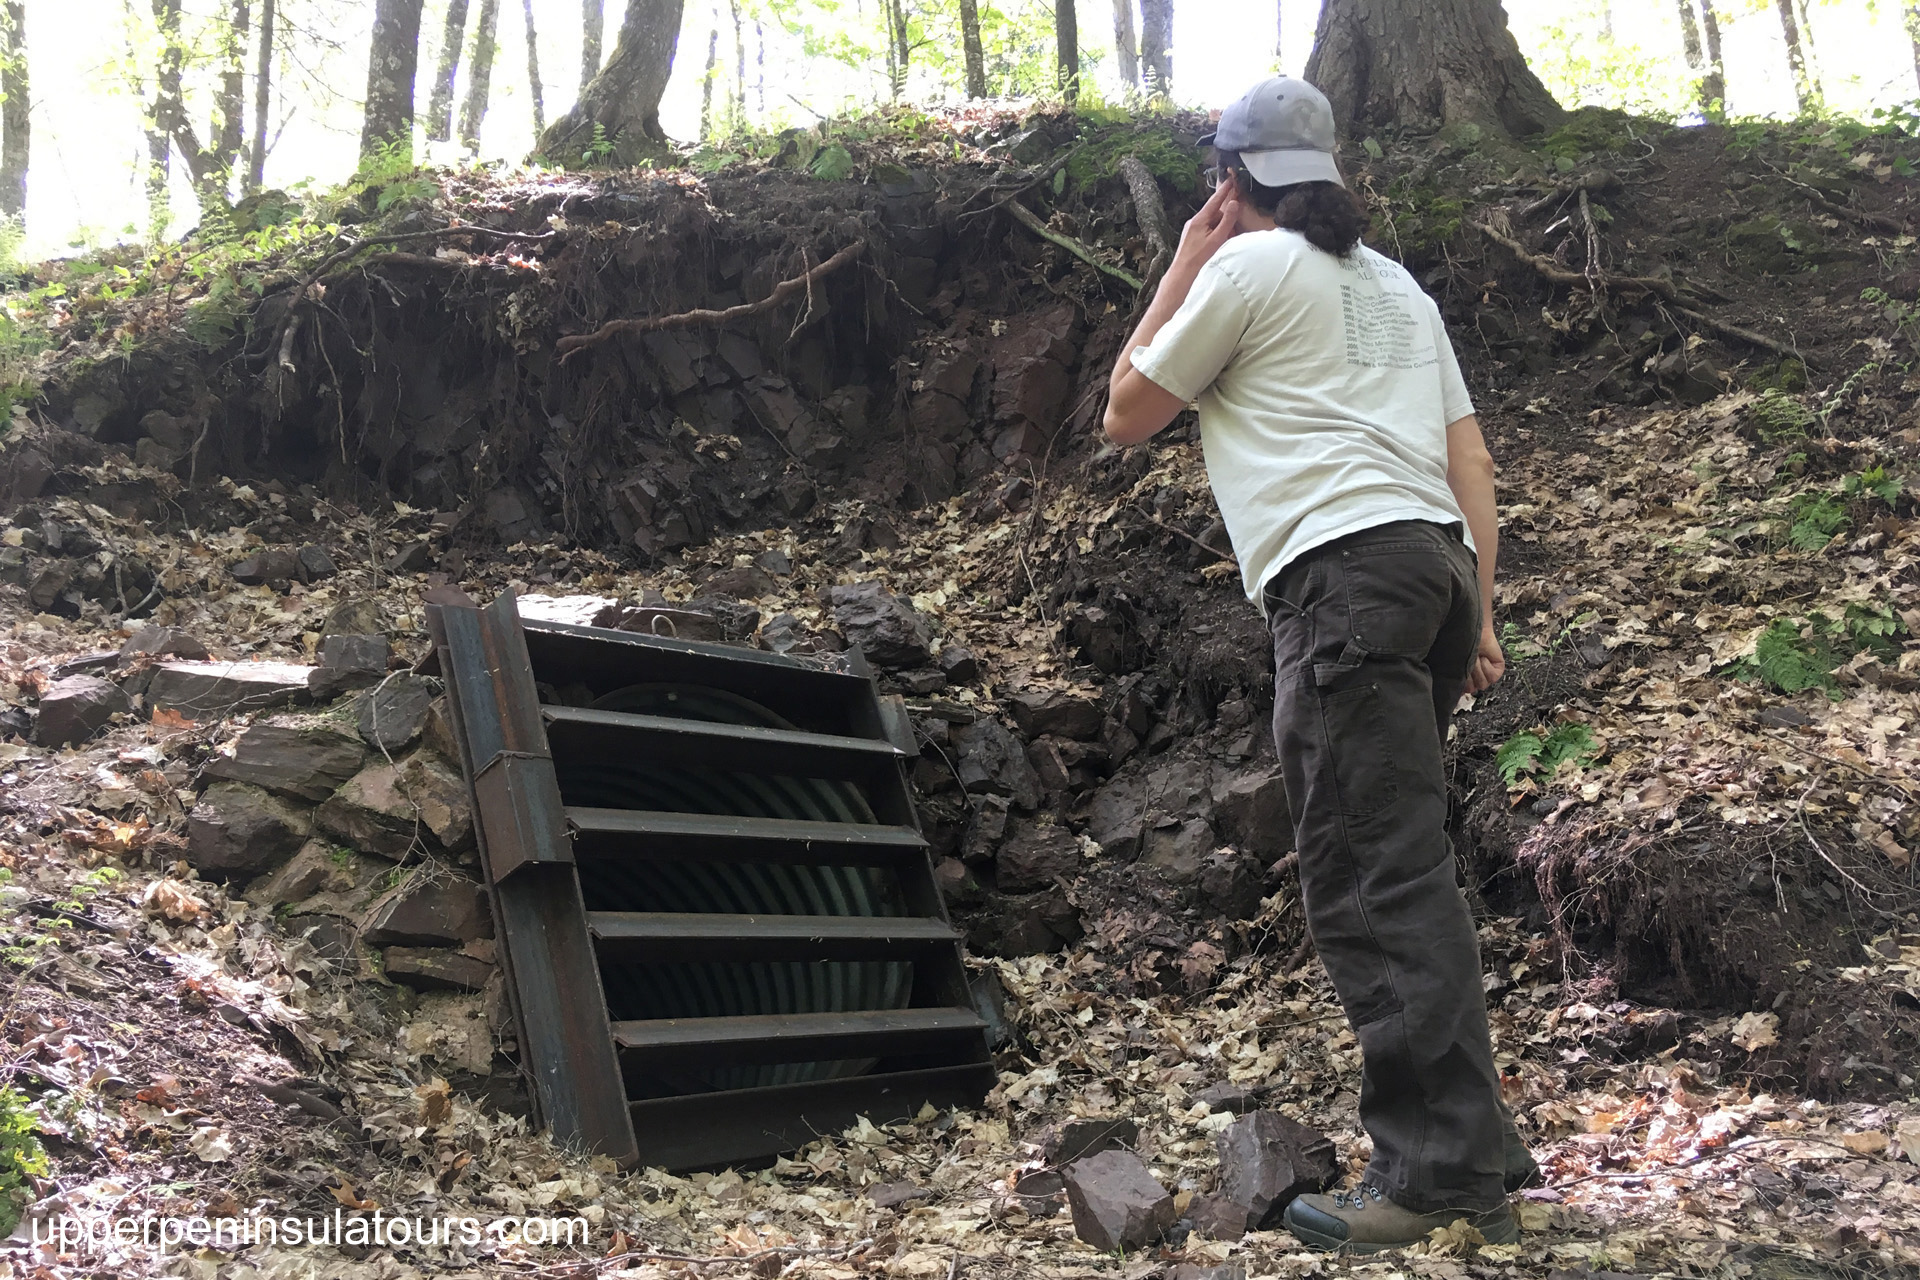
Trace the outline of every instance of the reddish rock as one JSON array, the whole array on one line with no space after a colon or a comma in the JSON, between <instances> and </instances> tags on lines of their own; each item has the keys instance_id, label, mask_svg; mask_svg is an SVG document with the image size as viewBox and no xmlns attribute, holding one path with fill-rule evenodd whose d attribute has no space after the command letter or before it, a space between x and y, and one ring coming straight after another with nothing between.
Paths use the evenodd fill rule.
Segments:
<instances>
[{"instance_id":1,"label":"reddish rock","mask_svg":"<svg viewBox=\"0 0 1920 1280\"><path fill-rule=\"evenodd\" d=\"M417 873L377 901L366 915L362 938L371 945L458 946L494 934L485 887L463 878L429 879Z\"/></svg>"},{"instance_id":2,"label":"reddish rock","mask_svg":"<svg viewBox=\"0 0 1920 1280\"><path fill-rule=\"evenodd\" d=\"M1102 1253L1137 1250L1160 1238L1175 1221L1174 1197L1156 1180L1138 1156L1126 1151L1112 1150L1078 1160L1062 1170L1076 1235Z\"/></svg>"},{"instance_id":3,"label":"reddish rock","mask_svg":"<svg viewBox=\"0 0 1920 1280\"><path fill-rule=\"evenodd\" d=\"M1070 882L1079 875L1082 860L1077 839L1065 826L1021 822L1013 835L1002 844L996 857L996 883L1004 892L1021 893L1048 888L1063 880Z\"/></svg>"},{"instance_id":4,"label":"reddish rock","mask_svg":"<svg viewBox=\"0 0 1920 1280\"><path fill-rule=\"evenodd\" d=\"M1060 1166L1111 1150L1131 1150L1138 1144L1138 1123L1129 1117L1098 1119L1077 1119L1065 1122L1048 1131L1041 1140L1042 1157L1051 1165Z\"/></svg>"},{"instance_id":5,"label":"reddish rock","mask_svg":"<svg viewBox=\"0 0 1920 1280\"><path fill-rule=\"evenodd\" d=\"M298 851L311 827L311 813L254 786L236 782L217 782L205 790L188 816L188 860L201 872L212 877L247 877Z\"/></svg>"},{"instance_id":6,"label":"reddish rock","mask_svg":"<svg viewBox=\"0 0 1920 1280\"><path fill-rule=\"evenodd\" d=\"M1091 740L1100 736L1104 718L1098 706L1090 697L1064 690L1031 690L1016 694L1007 701L1008 709L1019 728L1028 738L1049 735L1072 739Z\"/></svg>"},{"instance_id":7,"label":"reddish rock","mask_svg":"<svg viewBox=\"0 0 1920 1280\"><path fill-rule=\"evenodd\" d=\"M1216 1137L1221 1178L1220 1195L1245 1212L1247 1230L1267 1229L1277 1224L1287 1204L1299 1195L1317 1192L1331 1184L1335 1174L1335 1150L1332 1141L1324 1135L1270 1110L1247 1113Z\"/></svg>"},{"instance_id":8,"label":"reddish rock","mask_svg":"<svg viewBox=\"0 0 1920 1280\"><path fill-rule=\"evenodd\" d=\"M358 739L326 722L292 726L263 723L246 728L235 741L230 754L214 756L203 770L208 778L248 783L282 794L313 802L324 800L357 772L365 762L365 748Z\"/></svg>"},{"instance_id":9,"label":"reddish rock","mask_svg":"<svg viewBox=\"0 0 1920 1280\"><path fill-rule=\"evenodd\" d=\"M111 681L92 675L75 675L54 681L40 698L35 732L36 740L43 746L61 747L79 744L106 727L115 713L131 713L132 706L127 694Z\"/></svg>"},{"instance_id":10,"label":"reddish rock","mask_svg":"<svg viewBox=\"0 0 1920 1280\"><path fill-rule=\"evenodd\" d=\"M470 991L482 991L495 971L495 965L456 950L394 946L385 951L383 961L384 972L391 980L424 990L447 989Z\"/></svg>"}]
</instances>

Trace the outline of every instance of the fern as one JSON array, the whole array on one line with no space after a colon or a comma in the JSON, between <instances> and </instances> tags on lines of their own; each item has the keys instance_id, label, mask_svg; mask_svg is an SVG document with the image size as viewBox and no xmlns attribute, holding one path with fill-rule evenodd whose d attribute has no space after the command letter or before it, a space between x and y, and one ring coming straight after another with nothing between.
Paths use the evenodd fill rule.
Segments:
<instances>
[{"instance_id":1,"label":"fern","mask_svg":"<svg viewBox=\"0 0 1920 1280\"><path fill-rule=\"evenodd\" d=\"M1848 528L1851 522L1843 505L1832 497L1824 494L1804 494L1794 503L1787 541L1794 549L1807 552L1816 552L1827 546L1836 535Z\"/></svg>"},{"instance_id":2,"label":"fern","mask_svg":"<svg viewBox=\"0 0 1920 1280\"><path fill-rule=\"evenodd\" d=\"M40 1142L34 1117L27 1096L11 1085L0 1086L0 1232L12 1233L32 1192L33 1179L45 1175L49 1167L46 1153Z\"/></svg>"},{"instance_id":3,"label":"fern","mask_svg":"<svg viewBox=\"0 0 1920 1280\"><path fill-rule=\"evenodd\" d=\"M1522 732L1508 739L1496 752L1495 761L1496 767L1509 789L1518 786L1520 777L1535 770L1544 745L1543 739L1536 734Z\"/></svg>"},{"instance_id":4,"label":"fern","mask_svg":"<svg viewBox=\"0 0 1920 1280\"><path fill-rule=\"evenodd\" d=\"M1805 437L1807 430L1816 420L1816 414L1798 398L1775 387L1764 389L1752 409L1758 421L1759 435L1768 443Z\"/></svg>"},{"instance_id":5,"label":"fern","mask_svg":"<svg viewBox=\"0 0 1920 1280\"><path fill-rule=\"evenodd\" d=\"M1802 626L1782 617L1774 621L1758 638L1754 655L1743 663L1741 674L1751 675L1784 693L1794 694L1817 687L1833 694L1832 673L1839 664L1839 655L1817 634L1802 636Z\"/></svg>"}]
</instances>

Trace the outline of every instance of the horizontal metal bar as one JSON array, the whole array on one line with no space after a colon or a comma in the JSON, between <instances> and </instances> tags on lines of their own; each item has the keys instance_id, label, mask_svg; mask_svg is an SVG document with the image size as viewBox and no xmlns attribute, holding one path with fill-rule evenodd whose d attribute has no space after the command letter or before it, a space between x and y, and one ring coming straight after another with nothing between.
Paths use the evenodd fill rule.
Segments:
<instances>
[{"instance_id":1,"label":"horizontal metal bar","mask_svg":"<svg viewBox=\"0 0 1920 1280\"><path fill-rule=\"evenodd\" d=\"M983 1042L985 1024L971 1008L934 1008L628 1021L611 1023L614 1043L626 1062L654 1062L679 1067L692 1065L803 1062L832 1059L912 1055Z\"/></svg>"},{"instance_id":2,"label":"horizontal metal bar","mask_svg":"<svg viewBox=\"0 0 1920 1280\"><path fill-rule=\"evenodd\" d=\"M586 683L597 695L640 682L684 683L707 686L739 694L767 706L794 723L829 732L855 727L870 710L874 690L867 671L836 671L803 659L744 647L674 639L563 623L527 620L522 624L537 679Z\"/></svg>"},{"instance_id":3,"label":"horizontal metal bar","mask_svg":"<svg viewBox=\"0 0 1920 1280\"><path fill-rule=\"evenodd\" d=\"M569 806L564 813L574 836L576 857L620 857L655 860L693 858L713 861L756 862L793 865L888 866L924 864L925 839L911 827Z\"/></svg>"},{"instance_id":4,"label":"horizontal metal bar","mask_svg":"<svg viewBox=\"0 0 1920 1280\"><path fill-rule=\"evenodd\" d=\"M880 767L889 767L906 754L888 740L767 728L701 720L570 707L542 707L549 746L558 757L580 751L613 753L621 758L655 758L678 765L705 766L796 777L854 780L870 779Z\"/></svg>"},{"instance_id":5,"label":"horizontal metal bar","mask_svg":"<svg viewBox=\"0 0 1920 1280\"><path fill-rule=\"evenodd\" d=\"M588 927L602 960L643 961L740 961L841 960L906 958L931 946L953 946L959 935L943 920L918 917L885 917L588 911Z\"/></svg>"},{"instance_id":6,"label":"horizontal metal bar","mask_svg":"<svg viewBox=\"0 0 1920 1280\"><path fill-rule=\"evenodd\" d=\"M963 1065L876 1074L798 1084L646 1100L630 1104L642 1164L672 1170L715 1168L761 1159L798 1148L820 1136L841 1132L863 1115L878 1126L914 1116L924 1104L940 1108L976 1105L997 1078L992 1064L982 1061Z\"/></svg>"}]
</instances>

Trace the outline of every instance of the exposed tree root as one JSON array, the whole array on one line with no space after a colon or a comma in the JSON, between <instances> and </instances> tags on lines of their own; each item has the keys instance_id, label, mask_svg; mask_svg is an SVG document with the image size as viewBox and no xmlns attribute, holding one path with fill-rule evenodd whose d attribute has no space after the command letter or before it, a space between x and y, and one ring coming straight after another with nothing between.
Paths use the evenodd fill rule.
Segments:
<instances>
[{"instance_id":1,"label":"exposed tree root","mask_svg":"<svg viewBox=\"0 0 1920 1280\"><path fill-rule=\"evenodd\" d=\"M1815 367L1814 361L1792 346L1752 330L1720 320L1681 304L1678 292L1670 281L1657 277L1626 277L1602 276L1600 284L1625 292L1654 295L1669 303L1674 312L1724 335L1800 361L1808 367ZM1519 241L1487 224L1469 219L1466 224L1508 251L1551 283L1595 291L1598 286L1584 274L1561 267L1550 259L1527 250Z\"/></svg>"},{"instance_id":2,"label":"exposed tree root","mask_svg":"<svg viewBox=\"0 0 1920 1280\"><path fill-rule=\"evenodd\" d=\"M810 292L814 283L865 254L866 242L860 241L849 245L801 275L781 282L763 299L722 309L697 309L666 316L609 321L590 333L564 336L557 341L555 348L563 361L579 350L599 343L617 334L628 333L636 334L674 327L721 326L770 310L795 293L805 290Z\"/></svg>"},{"instance_id":3,"label":"exposed tree root","mask_svg":"<svg viewBox=\"0 0 1920 1280\"><path fill-rule=\"evenodd\" d=\"M1085 245L1078 240L1049 228L1035 215L1016 200L1010 200L1006 205L1007 210L1016 220L1042 238L1061 247L1095 268L1123 282L1138 292L1145 286L1142 280L1123 269L1102 261Z\"/></svg>"}]
</instances>

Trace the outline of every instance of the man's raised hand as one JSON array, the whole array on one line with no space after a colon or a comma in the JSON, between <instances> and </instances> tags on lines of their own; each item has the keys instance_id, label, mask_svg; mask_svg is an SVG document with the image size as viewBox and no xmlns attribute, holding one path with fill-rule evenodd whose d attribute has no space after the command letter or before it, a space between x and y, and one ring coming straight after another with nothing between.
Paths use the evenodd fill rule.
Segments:
<instances>
[{"instance_id":1,"label":"man's raised hand","mask_svg":"<svg viewBox=\"0 0 1920 1280\"><path fill-rule=\"evenodd\" d=\"M1238 229L1240 207L1233 181L1229 179L1222 182L1209 199L1185 225L1168 275L1182 274L1190 279Z\"/></svg>"}]
</instances>

